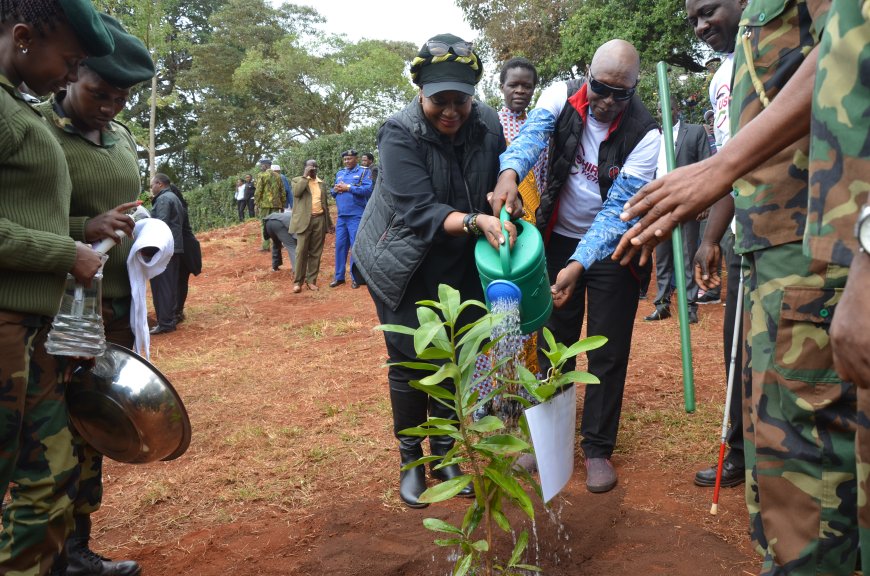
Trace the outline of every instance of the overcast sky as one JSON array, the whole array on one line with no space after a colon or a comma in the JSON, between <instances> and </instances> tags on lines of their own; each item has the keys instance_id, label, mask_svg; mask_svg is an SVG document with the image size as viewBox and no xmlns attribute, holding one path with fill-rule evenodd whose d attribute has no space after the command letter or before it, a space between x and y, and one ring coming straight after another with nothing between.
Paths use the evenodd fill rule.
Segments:
<instances>
[{"instance_id":1,"label":"overcast sky","mask_svg":"<svg viewBox=\"0 0 870 576\"><path fill-rule=\"evenodd\" d=\"M428 0L422 3L411 0L295 0L290 3L314 7L327 21L324 29L329 32L346 34L350 40L355 41L363 38L387 40L403 40L419 45L429 38L441 33L449 32L468 40L474 40L477 36L465 21L461 10L454 4L453 0ZM271 0L275 6L283 4L282 0Z\"/></svg>"}]
</instances>

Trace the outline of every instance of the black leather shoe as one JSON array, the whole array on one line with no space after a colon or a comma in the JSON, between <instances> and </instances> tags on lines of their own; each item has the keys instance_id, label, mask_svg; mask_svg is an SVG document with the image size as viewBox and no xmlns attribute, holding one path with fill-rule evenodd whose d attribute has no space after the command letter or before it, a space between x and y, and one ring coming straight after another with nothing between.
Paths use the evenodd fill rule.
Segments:
<instances>
[{"instance_id":1,"label":"black leather shoe","mask_svg":"<svg viewBox=\"0 0 870 576\"><path fill-rule=\"evenodd\" d=\"M174 332L177 329L174 327L164 327L159 325L150 329L149 333L152 335L156 335L166 333Z\"/></svg>"},{"instance_id":2,"label":"black leather shoe","mask_svg":"<svg viewBox=\"0 0 870 576\"><path fill-rule=\"evenodd\" d=\"M131 560L119 561L113 561L90 550L89 545L91 526L90 518L86 515L75 515L75 530L67 540L65 545L66 549L67 563L64 575L69 576L140 576L142 567L136 562Z\"/></svg>"},{"instance_id":3,"label":"black leather shoe","mask_svg":"<svg viewBox=\"0 0 870 576\"><path fill-rule=\"evenodd\" d=\"M688 310L688 323L691 324L697 324L698 322L698 315L696 310Z\"/></svg>"},{"instance_id":4,"label":"black leather shoe","mask_svg":"<svg viewBox=\"0 0 870 576\"><path fill-rule=\"evenodd\" d=\"M662 306L658 306L654 312L644 318L645 321L657 321L666 319L671 317L672 315L668 307Z\"/></svg>"},{"instance_id":5,"label":"black leather shoe","mask_svg":"<svg viewBox=\"0 0 870 576\"><path fill-rule=\"evenodd\" d=\"M734 463L726 458L723 464L721 487L733 487L741 484L745 482L745 468ZM717 468L715 465L697 472L694 479L695 485L703 487L715 487Z\"/></svg>"},{"instance_id":6,"label":"black leather shoe","mask_svg":"<svg viewBox=\"0 0 870 576\"><path fill-rule=\"evenodd\" d=\"M329 285L330 288L334 288L340 285L345 284L345 279L340 279L342 280L336 280L332 281Z\"/></svg>"},{"instance_id":7,"label":"black leather shoe","mask_svg":"<svg viewBox=\"0 0 870 576\"><path fill-rule=\"evenodd\" d=\"M354 280L353 282L352 280L351 287L353 289L357 289L360 287L358 283Z\"/></svg>"}]
</instances>

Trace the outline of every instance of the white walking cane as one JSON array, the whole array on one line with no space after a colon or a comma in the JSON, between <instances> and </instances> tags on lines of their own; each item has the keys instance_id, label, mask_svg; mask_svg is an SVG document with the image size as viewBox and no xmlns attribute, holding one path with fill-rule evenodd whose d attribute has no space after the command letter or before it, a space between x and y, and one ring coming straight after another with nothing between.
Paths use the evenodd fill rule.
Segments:
<instances>
[{"instance_id":1,"label":"white walking cane","mask_svg":"<svg viewBox=\"0 0 870 576\"><path fill-rule=\"evenodd\" d=\"M729 419L729 409L732 397L736 365L736 358L738 347L742 342L742 313L744 277L743 272L743 263L741 258L740 275L737 294L734 327L729 368L728 372L726 397L721 432L721 438L713 500L710 511L710 515L716 515L718 511L718 505L723 468Z\"/></svg>"}]
</instances>

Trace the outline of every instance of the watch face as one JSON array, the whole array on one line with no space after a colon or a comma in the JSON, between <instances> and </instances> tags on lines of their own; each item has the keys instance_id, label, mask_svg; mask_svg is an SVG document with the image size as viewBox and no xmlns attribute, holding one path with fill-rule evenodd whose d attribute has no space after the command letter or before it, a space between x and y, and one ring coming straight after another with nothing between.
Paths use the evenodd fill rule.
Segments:
<instances>
[{"instance_id":1,"label":"watch face","mask_svg":"<svg viewBox=\"0 0 870 576\"><path fill-rule=\"evenodd\" d=\"M865 252L870 252L870 214L865 214L860 223L858 229L858 237L859 243Z\"/></svg>"}]
</instances>

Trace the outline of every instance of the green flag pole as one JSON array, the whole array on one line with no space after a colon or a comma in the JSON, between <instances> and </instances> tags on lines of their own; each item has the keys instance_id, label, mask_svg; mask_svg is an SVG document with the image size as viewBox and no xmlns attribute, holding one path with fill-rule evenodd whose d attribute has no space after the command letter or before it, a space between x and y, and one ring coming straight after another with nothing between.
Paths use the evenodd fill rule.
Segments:
<instances>
[{"instance_id":1,"label":"green flag pole","mask_svg":"<svg viewBox=\"0 0 870 576\"><path fill-rule=\"evenodd\" d=\"M685 264L684 257L681 224L672 232L672 239L674 271L678 296L678 315L679 319L682 362L685 410L689 413L695 412L695 399L691 343L688 319L688 307L686 293ZM676 168L674 140L673 135L673 120L671 116L670 92L667 74L667 64L661 60L657 65L657 72L663 128L664 143L668 173Z\"/></svg>"}]
</instances>

